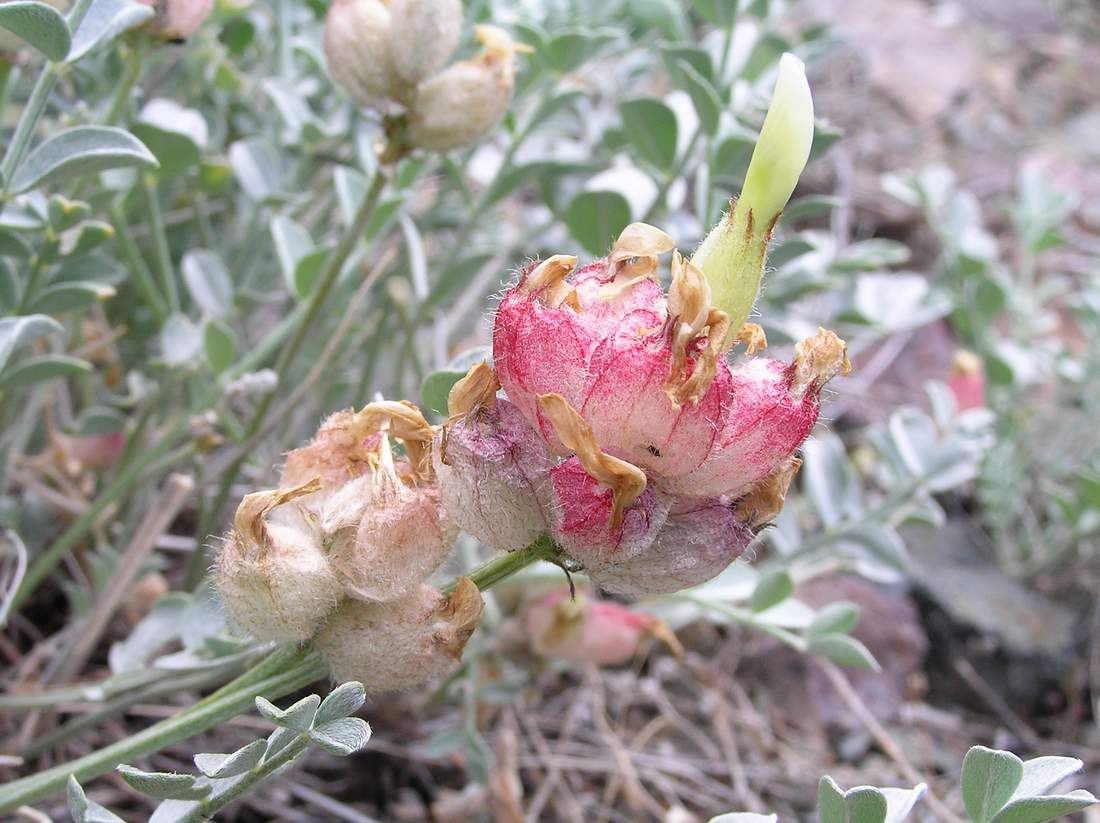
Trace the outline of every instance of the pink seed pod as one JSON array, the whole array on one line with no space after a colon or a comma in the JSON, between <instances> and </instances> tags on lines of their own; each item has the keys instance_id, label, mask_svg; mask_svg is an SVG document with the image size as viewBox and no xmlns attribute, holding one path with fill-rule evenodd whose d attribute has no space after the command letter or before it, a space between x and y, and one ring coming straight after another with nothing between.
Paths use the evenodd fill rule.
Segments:
<instances>
[{"instance_id":1,"label":"pink seed pod","mask_svg":"<svg viewBox=\"0 0 1100 823\"><path fill-rule=\"evenodd\" d=\"M444 512L430 460L430 450L434 432L416 407L408 403L382 402L370 404L352 418L348 427L360 441L381 433L369 473L347 483L321 503L319 527L327 537L328 560L348 595L365 601L388 601L404 597L437 568L447 556L457 536L457 529ZM390 436L401 439L409 460L396 463L390 447Z\"/></svg>"},{"instance_id":2,"label":"pink seed pod","mask_svg":"<svg viewBox=\"0 0 1100 823\"><path fill-rule=\"evenodd\" d=\"M475 30L478 38L485 48L478 57L456 63L422 83L409 107L408 140L410 145L435 150L446 150L471 144L490 132L503 117L511 101L514 87L517 45L506 31L495 26L479 25Z\"/></svg>"},{"instance_id":3,"label":"pink seed pod","mask_svg":"<svg viewBox=\"0 0 1100 823\"><path fill-rule=\"evenodd\" d=\"M367 602L347 599L313 641L337 681L358 680L369 693L409 689L440 679L454 668L479 621L484 604L477 586L467 578L460 578L454 592L446 596L424 583L399 600L387 602Z\"/></svg>"},{"instance_id":4,"label":"pink seed pod","mask_svg":"<svg viewBox=\"0 0 1100 823\"><path fill-rule=\"evenodd\" d=\"M216 582L222 604L231 620L260 640L282 642L307 640L317 631L342 597L341 588L325 556L319 535L292 501L318 492L320 485L316 480L293 488L259 492L245 496L237 510L234 525L216 562Z\"/></svg>"},{"instance_id":5,"label":"pink seed pod","mask_svg":"<svg viewBox=\"0 0 1100 823\"><path fill-rule=\"evenodd\" d=\"M153 7L155 14L150 28L165 39L172 41L184 41L194 34L209 15L213 8L214 0L138 0L144 4Z\"/></svg>"},{"instance_id":6,"label":"pink seed pod","mask_svg":"<svg viewBox=\"0 0 1100 823\"><path fill-rule=\"evenodd\" d=\"M484 362L474 366L451 390L448 401L449 418L436 434L433 457L443 504L451 519L462 529L486 545L496 549L513 550L525 547L550 529L546 512L550 497L549 473L556 461L543 441L513 404L496 396L499 385L492 369Z\"/></svg>"},{"instance_id":7,"label":"pink seed pod","mask_svg":"<svg viewBox=\"0 0 1100 823\"><path fill-rule=\"evenodd\" d=\"M521 615L523 632L532 650L541 657L607 666L621 665L629 662L639 654L645 641L651 637L662 640L679 656L683 651L675 635L662 621L650 615L632 610L615 602L598 600L579 590L573 598L567 585L544 593L526 604Z\"/></svg>"},{"instance_id":8,"label":"pink seed pod","mask_svg":"<svg viewBox=\"0 0 1100 823\"><path fill-rule=\"evenodd\" d=\"M650 547L644 552L633 557L617 558L589 576L601 590L633 598L678 591L702 584L718 575L745 552L760 529L777 515L782 507L786 492L800 465L798 458L790 458L778 471L758 483L742 498L732 502L725 498L706 500L681 499L673 507Z\"/></svg>"},{"instance_id":9,"label":"pink seed pod","mask_svg":"<svg viewBox=\"0 0 1100 823\"><path fill-rule=\"evenodd\" d=\"M334 413L324 420L310 443L287 454L280 481L282 488L302 484L314 478L319 478L323 489L333 489L368 472L381 440L380 433L365 437L353 431L354 412L349 409Z\"/></svg>"},{"instance_id":10,"label":"pink seed pod","mask_svg":"<svg viewBox=\"0 0 1100 823\"><path fill-rule=\"evenodd\" d=\"M323 48L328 69L333 78L356 103L363 106L380 107L389 97L400 96L402 84L394 66L390 48L393 35L391 24L391 12L384 0L333 0L326 17L323 36Z\"/></svg>"},{"instance_id":11,"label":"pink seed pod","mask_svg":"<svg viewBox=\"0 0 1100 823\"><path fill-rule=\"evenodd\" d=\"M448 61L458 46L463 19L461 0L390 0L389 7L391 32L390 53L395 71L406 81L416 84L436 74Z\"/></svg>"}]
</instances>

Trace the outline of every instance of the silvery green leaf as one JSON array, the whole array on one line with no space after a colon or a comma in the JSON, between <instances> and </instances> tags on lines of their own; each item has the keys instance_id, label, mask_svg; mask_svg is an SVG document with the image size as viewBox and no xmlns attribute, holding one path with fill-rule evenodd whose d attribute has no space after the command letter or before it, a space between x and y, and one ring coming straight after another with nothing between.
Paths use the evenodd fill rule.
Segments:
<instances>
[{"instance_id":1,"label":"silvery green leaf","mask_svg":"<svg viewBox=\"0 0 1100 823\"><path fill-rule=\"evenodd\" d=\"M18 349L32 343L45 335L63 332L63 328L56 320L46 315L34 314L25 316L0 318L0 372L4 369L13 353Z\"/></svg>"},{"instance_id":2,"label":"silvery green leaf","mask_svg":"<svg viewBox=\"0 0 1100 823\"><path fill-rule=\"evenodd\" d=\"M983 746L974 746L967 752L962 765L961 790L966 811L974 823L989 823L1011 799L1022 780L1024 772L1023 764L1017 756L1007 751L990 749Z\"/></svg>"},{"instance_id":3,"label":"silvery green leaf","mask_svg":"<svg viewBox=\"0 0 1100 823\"><path fill-rule=\"evenodd\" d=\"M234 142L229 148L228 156L233 173L247 196L254 201L262 201L277 193L281 186L285 169L283 157L271 144L260 138L251 138Z\"/></svg>"},{"instance_id":4,"label":"silvery green leaf","mask_svg":"<svg viewBox=\"0 0 1100 823\"><path fill-rule=\"evenodd\" d=\"M214 317L222 317L233 312L233 286L228 272L220 254L206 249L193 249L185 253L181 261L181 273L193 300L207 315Z\"/></svg>"},{"instance_id":5,"label":"silvery green leaf","mask_svg":"<svg viewBox=\"0 0 1100 823\"><path fill-rule=\"evenodd\" d=\"M312 724L321 701L320 695L312 694L298 701L284 711L262 697L256 697L257 710L267 719L279 726L301 732L309 729Z\"/></svg>"},{"instance_id":6,"label":"silvery green leaf","mask_svg":"<svg viewBox=\"0 0 1100 823\"><path fill-rule=\"evenodd\" d=\"M67 63L75 62L94 50L109 43L123 32L140 25L152 18L155 12L151 6L132 0L93 0L88 10L72 38L72 44L67 57Z\"/></svg>"},{"instance_id":7,"label":"silvery green leaf","mask_svg":"<svg viewBox=\"0 0 1100 823\"><path fill-rule=\"evenodd\" d=\"M849 634L859 621L860 607L853 603L845 601L838 601L829 604L817 612L807 631L808 636L817 636L833 634Z\"/></svg>"},{"instance_id":8,"label":"silvery green leaf","mask_svg":"<svg viewBox=\"0 0 1100 823\"><path fill-rule=\"evenodd\" d=\"M793 592L793 582L788 572L783 569L770 571L762 577L753 591L750 601L750 606L753 612L761 612L773 607L790 597Z\"/></svg>"},{"instance_id":9,"label":"silvery green leaf","mask_svg":"<svg viewBox=\"0 0 1100 823\"><path fill-rule=\"evenodd\" d=\"M1070 776L1080 771L1083 767L1083 762L1077 758L1056 756L1031 758L1023 763L1023 776L1011 799L1014 800L1042 795Z\"/></svg>"},{"instance_id":10,"label":"silvery green leaf","mask_svg":"<svg viewBox=\"0 0 1100 823\"><path fill-rule=\"evenodd\" d=\"M283 727L279 727L272 732L268 737L266 741L267 747L265 758L270 759L274 757L299 737L301 733L293 729Z\"/></svg>"},{"instance_id":11,"label":"silvery green leaf","mask_svg":"<svg viewBox=\"0 0 1100 823\"><path fill-rule=\"evenodd\" d=\"M807 440L803 447L804 464L801 473L806 492L816 511L826 526L830 526L857 515L863 510L863 486L851 464L843 444L835 434L825 433Z\"/></svg>"},{"instance_id":12,"label":"silvery green leaf","mask_svg":"<svg viewBox=\"0 0 1100 823\"><path fill-rule=\"evenodd\" d=\"M219 374L232 365L237 355L237 337L231 328L222 321L211 317L204 325L203 332L204 349L207 361L211 369L215 374Z\"/></svg>"},{"instance_id":13,"label":"silvery green leaf","mask_svg":"<svg viewBox=\"0 0 1100 823\"><path fill-rule=\"evenodd\" d=\"M99 804L88 799L83 789L74 776L70 776L67 785L68 809L75 823L126 823L122 819Z\"/></svg>"},{"instance_id":14,"label":"silvery green leaf","mask_svg":"<svg viewBox=\"0 0 1100 823\"><path fill-rule=\"evenodd\" d=\"M818 787L818 813L822 823L847 823L847 812L844 800L844 793L832 778L826 775L821 778Z\"/></svg>"},{"instance_id":15,"label":"silvery green leaf","mask_svg":"<svg viewBox=\"0 0 1100 823\"><path fill-rule=\"evenodd\" d=\"M316 726L308 732L311 742L329 753L339 756L347 756L365 747L371 736L370 725L360 718L354 717L345 717Z\"/></svg>"},{"instance_id":16,"label":"silvery green leaf","mask_svg":"<svg viewBox=\"0 0 1100 823\"><path fill-rule=\"evenodd\" d=\"M148 102L140 112L138 120L132 127L133 133L143 141L160 163L162 176L179 174L198 165L208 140L208 125L200 112L184 107L171 100L158 98Z\"/></svg>"},{"instance_id":17,"label":"silvery green leaf","mask_svg":"<svg viewBox=\"0 0 1100 823\"><path fill-rule=\"evenodd\" d=\"M993 819L993 823L1044 823L1091 806L1097 802L1096 798L1086 790L1076 790L1066 795L1055 795L1025 798L1014 800L1002 809Z\"/></svg>"},{"instance_id":18,"label":"silvery green leaf","mask_svg":"<svg viewBox=\"0 0 1100 823\"><path fill-rule=\"evenodd\" d=\"M62 379L90 373L93 369L91 363L82 359L65 355L43 355L24 359L14 366L6 370L0 380L0 387L8 389L29 385L53 379Z\"/></svg>"},{"instance_id":19,"label":"silvery green leaf","mask_svg":"<svg viewBox=\"0 0 1100 823\"><path fill-rule=\"evenodd\" d=\"M430 373L424 379L421 385L421 406L442 417L447 416L449 392L455 384L465 376L466 372L457 370L443 370Z\"/></svg>"},{"instance_id":20,"label":"silvery green leaf","mask_svg":"<svg viewBox=\"0 0 1100 823\"><path fill-rule=\"evenodd\" d=\"M874 787L865 786L852 788L845 792L844 799L847 815L847 823L885 823L888 810L888 804L885 796L882 791Z\"/></svg>"},{"instance_id":21,"label":"silvery green leaf","mask_svg":"<svg viewBox=\"0 0 1100 823\"><path fill-rule=\"evenodd\" d=\"M893 788L884 788L880 789L887 801L888 808L885 823L900 823L906 819L916 804L927 791L927 785L922 783L911 789Z\"/></svg>"},{"instance_id":22,"label":"silvery green leaf","mask_svg":"<svg viewBox=\"0 0 1100 823\"><path fill-rule=\"evenodd\" d=\"M109 169L127 167L156 168L159 164L150 151L135 137L122 129L102 126L78 126L50 137L35 148L23 163L12 182L13 191L21 192L40 186Z\"/></svg>"},{"instance_id":23,"label":"silvery green leaf","mask_svg":"<svg viewBox=\"0 0 1100 823\"><path fill-rule=\"evenodd\" d=\"M329 693L320 704L314 719L315 725L319 726L330 721L353 715L365 703L365 691L362 683L351 681L341 685Z\"/></svg>"},{"instance_id":24,"label":"silvery green leaf","mask_svg":"<svg viewBox=\"0 0 1100 823\"><path fill-rule=\"evenodd\" d=\"M231 777L248 772L260 762L267 750L267 740L256 740L230 754L202 753L195 755L194 762L199 771L208 777L218 779Z\"/></svg>"},{"instance_id":25,"label":"silvery green leaf","mask_svg":"<svg viewBox=\"0 0 1100 823\"><path fill-rule=\"evenodd\" d=\"M276 215L271 220L270 229L280 267L289 292L299 298L305 295L299 291L299 285L295 276L299 262L309 255L316 247L307 229L292 219L281 215Z\"/></svg>"},{"instance_id":26,"label":"silvery green leaf","mask_svg":"<svg viewBox=\"0 0 1100 823\"><path fill-rule=\"evenodd\" d=\"M338 166L334 172L334 186L344 223L348 224L352 220L368 189L368 181L362 173L344 166Z\"/></svg>"},{"instance_id":27,"label":"silvery green leaf","mask_svg":"<svg viewBox=\"0 0 1100 823\"><path fill-rule=\"evenodd\" d=\"M117 293L113 287L102 283L83 281L56 283L43 289L33 301L31 308L38 313L58 314L90 306L113 297Z\"/></svg>"},{"instance_id":28,"label":"silvery green leaf","mask_svg":"<svg viewBox=\"0 0 1100 823\"><path fill-rule=\"evenodd\" d=\"M161 772L148 772L126 765L119 765L117 770L122 779L133 788L145 794L159 799L186 800L197 800L206 797L210 791L210 786L197 786L195 777L191 775Z\"/></svg>"},{"instance_id":29,"label":"silvery green leaf","mask_svg":"<svg viewBox=\"0 0 1100 823\"><path fill-rule=\"evenodd\" d=\"M808 651L812 654L828 659L841 666L879 671L881 667L870 652L861 642L846 634L828 634L809 637Z\"/></svg>"},{"instance_id":30,"label":"silvery green leaf","mask_svg":"<svg viewBox=\"0 0 1100 823\"><path fill-rule=\"evenodd\" d=\"M680 78L680 86L690 96L703 131L712 137L717 133L720 121L722 106L720 98L712 83L699 72L695 67L685 60L678 60L677 65L677 73Z\"/></svg>"},{"instance_id":31,"label":"silvery green leaf","mask_svg":"<svg viewBox=\"0 0 1100 823\"><path fill-rule=\"evenodd\" d=\"M855 787L846 791L842 790L830 776L824 776L819 783L818 792L818 810L822 823L886 823L889 805L884 791L874 787L866 786Z\"/></svg>"},{"instance_id":32,"label":"silvery green leaf","mask_svg":"<svg viewBox=\"0 0 1100 823\"><path fill-rule=\"evenodd\" d=\"M182 313L175 313L169 316L161 330L159 339L162 357L169 366L181 366L192 365L202 350L203 344L203 334L198 326Z\"/></svg>"},{"instance_id":33,"label":"silvery green leaf","mask_svg":"<svg viewBox=\"0 0 1100 823\"><path fill-rule=\"evenodd\" d=\"M11 0L0 5L0 27L8 30L53 61L63 61L70 49L70 31L64 16L56 9L48 4L31 0Z\"/></svg>"}]
</instances>

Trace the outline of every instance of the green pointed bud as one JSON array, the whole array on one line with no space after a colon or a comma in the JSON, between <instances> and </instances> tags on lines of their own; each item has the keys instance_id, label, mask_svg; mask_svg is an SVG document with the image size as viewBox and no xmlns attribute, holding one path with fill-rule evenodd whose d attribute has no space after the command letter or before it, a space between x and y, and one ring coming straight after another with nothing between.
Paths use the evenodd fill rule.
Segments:
<instances>
[{"instance_id":1,"label":"green pointed bud","mask_svg":"<svg viewBox=\"0 0 1100 823\"><path fill-rule=\"evenodd\" d=\"M808 160L814 129L813 104L803 62L787 52L781 58L774 93L749 165L741 195L730 210L707 236L690 261L704 272L712 293L712 305L730 315L730 332L735 334L748 317L756 298L764 268L768 242L775 224L791 195Z\"/></svg>"}]
</instances>

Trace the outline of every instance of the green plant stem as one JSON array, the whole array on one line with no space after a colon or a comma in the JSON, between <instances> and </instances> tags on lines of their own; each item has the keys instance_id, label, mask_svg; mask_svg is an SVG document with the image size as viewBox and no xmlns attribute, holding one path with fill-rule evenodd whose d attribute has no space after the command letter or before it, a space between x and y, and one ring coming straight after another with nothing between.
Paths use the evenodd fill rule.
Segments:
<instances>
[{"instance_id":1,"label":"green plant stem","mask_svg":"<svg viewBox=\"0 0 1100 823\"><path fill-rule=\"evenodd\" d=\"M284 384L291 366L336 282L345 264L360 241L385 187L386 179L382 171L378 170L355 215L326 261L310 296L303 314L294 332L282 349L273 367L279 378L279 383ZM246 450L225 471L197 532L201 544L221 515L233 484L248 455ZM275 397L275 392L268 392L258 403L245 433L244 442L249 442L260 429ZM189 570L188 583L192 587L201 579L205 564L201 551L196 551L196 559Z\"/></svg>"},{"instance_id":2,"label":"green plant stem","mask_svg":"<svg viewBox=\"0 0 1100 823\"><path fill-rule=\"evenodd\" d=\"M484 591L537 561L544 560L555 563L560 563L562 556L561 551L551 539L544 535L525 548L495 556L472 570L466 575L480 590ZM457 579L443 589L445 593L452 593L457 585Z\"/></svg>"},{"instance_id":3,"label":"green plant stem","mask_svg":"<svg viewBox=\"0 0 1100 823\"><path fill-rule=\"evenodd\" d=\"M110 215L116 238L117 246L128 266L148 306L159 324L163 323L168 314L167 306L160 293L153 275L142 257L128 225L125 215L120 205L116 204L110 208Z\"/></svg>"},{"instance_id":4,"label":"green plant stem","mask_svg":"<svg viewBox=\"0 0 1100 823\"><path fill-rule=\"evenodd\" d=\"M75 760L9 783L0 788L0 813L8 813L20 806L38 801L64 789L70 774L82 782L108 772L120 764L143 757L198 734L253 708L255 697L262 695L270 699L276 699L306 686L325 676L328 671L316 653L302 649L283 671L261 680L249 682L243 687L222 693L216 698L201 702L132 736Z\"/></svg>"},{"instance_id":5,"label":"green plant stem","mask_svg":"<svg viewBox=\"0 0 1100 823\"><path fill-rule=\"evenodd\" d=\"M665 204L665 200L672 185L682 174L688 162L694 153L697 144L702 134L702 129L697 126L682 155L662 182L652 203L642 219L643 222L648 222L655 217Z\"/></svg>"},{"instance_id":6,"label":"green plant stem","mask_svg":"<svg viewBox=\"0 0 1100 823\"><path fill-rule=\"evenodd\" d=\"M140 41L129 46L125 61L125 69L113 92L110 104L104 115L102 122L106 125L112 125L118 122L125 113L130 100L130 94L140 75L143 62L143 45Z\"/></svg>"},{"instance_id":7,"label":"green plant stem","mask_svg":"<svg viewBox=\"0 0 1100 823\"><path fill-rule=\"evenodd\" d=\"M141 184L141 189L148 212L150 228L154 249L154 266L170 311L174 312L180 310L180 300L170 253L164 220L158 197L155 175L143 174Z\"/></svg>"},{"instance_id":8,"label":"green plant stem","mask_svg":"<svg viewBox=\"0 0 1100 823\"><path fill-rule=\"evenodd\" d=\"M18 305L15 314L24 314L32 303L42 284L42 279L48 267L48 261L56 252L58 245L58 241L52 230L47 230L41 246L32 263L30 272Z\"/></svg>"},{"instance_id":9,"label":"green plant stem","mask_svg":"<svg viewBox=\"0 0 1100 823\"><path fill-rule=\"evenodd\" d=\"M42 70L26 103L3 159L0 163L0 172L6 192L13 177L27 152L35 130L59 76L58 65L50 62Z\"/></svg>"},{"instance_id":10,"label":"green plant stem","mask_svg":"<svg viewBox=\"0 0 1100 823\"><path fill-rule=\"evenodd\" d=\"M309 749L309 736L303 732L274 757L267 759L238 779L223 791L212 795L202 800L190 811L176 819L175 823L202 823L212 819L214 814L236 799L249 792L256 786L296 760Z\"/></svg>"}]
</instances>

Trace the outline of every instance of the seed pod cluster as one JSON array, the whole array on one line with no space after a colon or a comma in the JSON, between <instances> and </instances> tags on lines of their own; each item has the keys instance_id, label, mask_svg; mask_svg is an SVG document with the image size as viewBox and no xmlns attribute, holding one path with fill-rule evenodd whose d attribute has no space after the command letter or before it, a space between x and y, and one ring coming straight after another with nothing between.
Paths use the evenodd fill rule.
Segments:
<instances>
[{"instance_id":1,"label":"seed pod cluster","mask_svg":"<svg viewBox=\"0 0 1100 823\"><path fill-rule=\"evenodd\" d=\"M242 501L217 562L216 578L223 605L232 622L262 640L313 642L338 678L359 680L371 691L411 687L446 674L460 654L480 615L482 603L478 589L467 580L447 596L424 582L449 553L457 533L441 504L429 450L435 432L412 403L377 402L358 412L339 412L326 419L312 442L287 456L281 488L247 495ZM404 456L395 455L391 439L401 442Z\"/></svg>"},{"instance_id":2,"label":"seed pod cluster","mask_svg":"<svg viewBox=\"0 0 1100 823\"><path fill-rule=\"evenodd\" d=\"M515 80L515 54L522 49L502 28L484 25L475 27L475 34L484 49L474 57L446 66L459 44L463 24L461 0L335 0L328 11L322 43L331 76L357 104L402 117L405 127L401 138L408 146L444 150L471 144L489 132L503 117L513 96Z\"/></svg>"}]
</instances>

